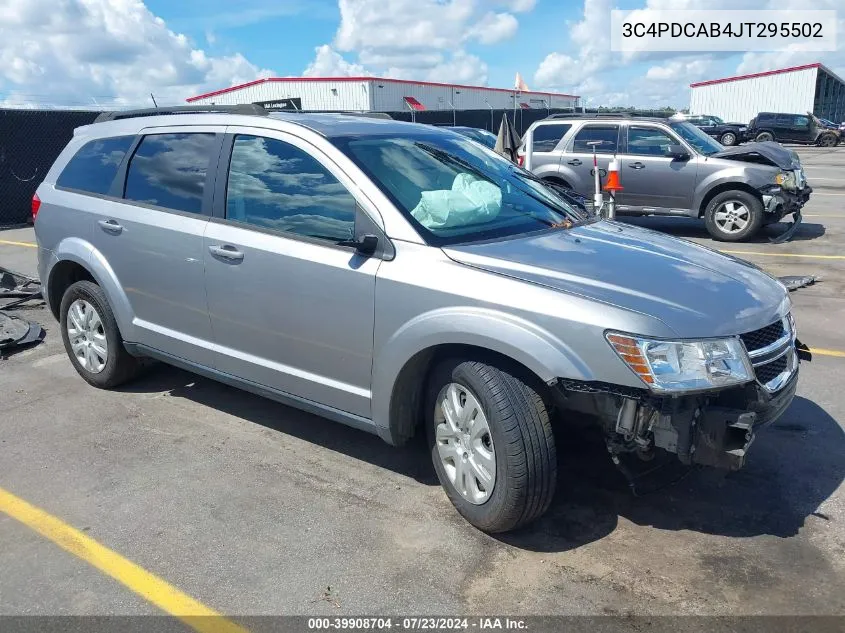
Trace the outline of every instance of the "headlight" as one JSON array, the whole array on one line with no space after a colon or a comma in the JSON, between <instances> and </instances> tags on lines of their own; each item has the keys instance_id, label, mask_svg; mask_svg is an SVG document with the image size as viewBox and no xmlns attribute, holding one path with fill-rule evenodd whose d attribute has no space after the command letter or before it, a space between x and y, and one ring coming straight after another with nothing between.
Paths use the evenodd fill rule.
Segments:
<instances>
[{"instance_id":1,"label":"headlight","mask_svg":"<svg viewBox=\"0 0 845 633\"><path fill-rule=\"evenodd\" d=\"M739 132L743 133L747 131L747 128L745 127L739 127L738 130Z\"/></svg>"},{"instance_id":2,"label":"headlight","mask_svg":"<svg viewBox=\"0 0 845 633\"><path fill-rule=\"evenodd\" d=\"M653 340L612 332L605 336L622 360L655 392L678 392L704 390L729 386L749 382L754 379L753 369L744 347L738 338L710 339L695 341L673 341Z\"/></svg>"},{"instance_id":3,"label":"headlight","mask_svg":"<svg viewBox=\"0 0 845 633\"><path fill-rule=\"evenodd\" d=\"M783 188L788 190L792 190L796 189L796 178L794 172L779 172L775 177L775 183L779 185Z\"/></svg>"}]
</instances>

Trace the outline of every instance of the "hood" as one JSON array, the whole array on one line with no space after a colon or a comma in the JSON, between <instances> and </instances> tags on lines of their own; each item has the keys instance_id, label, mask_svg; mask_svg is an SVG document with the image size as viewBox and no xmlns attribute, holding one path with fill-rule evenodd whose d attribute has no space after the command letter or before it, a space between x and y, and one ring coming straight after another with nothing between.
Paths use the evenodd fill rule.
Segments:
<instances>
[{"instance_id":1,"label":"hood","mask_svg":"<svg viewBox=\"0 0 845 633\"><path fill-rule=\"evenodd\" d=\"M782 284L750 263L654 231L607 221L603 221L568 229L491 242L445 247L447 256L461 263L655 317L675 332L678 337L709 337L745 333L769 324L785 314L789 304L788 293Z\"/></svg>"},{"instance_id":2,"label":"hood","mask_svg":"<svg viewBox=\"0 0 845 633\"><path fill-rule=\"evenodd\" d=\"M715 158L720 158L767 164L787 170L800 169L800 160L797 154L792 150L788 149L773 141L766 142L753 142L739 146L727 147L723 150L709 156Z\"/></svg>"}]
</instances>

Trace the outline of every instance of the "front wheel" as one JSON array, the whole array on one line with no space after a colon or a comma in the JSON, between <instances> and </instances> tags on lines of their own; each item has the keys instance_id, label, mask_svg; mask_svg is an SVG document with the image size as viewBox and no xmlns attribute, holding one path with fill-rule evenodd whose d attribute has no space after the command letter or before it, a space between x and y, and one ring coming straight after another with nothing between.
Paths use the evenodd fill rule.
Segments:
<instances>
[{"instance_id":1,"label":"front wheel","mask_svg":"<svg viewBox=\"0 0 845 633\"><path fill-rule=\"evenodd\" d=\"M720 139L720 143L725 146L734 146L737 142L737 138L735 134L731 132L727 132L722 135Z\"/></svg>"},{"instance_id":2,"label":"front wheel","mask_svg":"<svg viewBox=\"0 0 845 633\"><path fill-rule=\"evenodd\" d=\"M735 190L723 192L715 196L709 203L705 211L705 222L707 230L714 239L721 241L737 242L751 238L758 232L763 222L763 208L762 201L746 191Z\"/></svg>"},{"instance_id":3,"label":"front wheel","mask_svg":"<svg viewBox=\"0 0 845 633\"><path fill-rule=\"evenodd\" d=\"M526 524L541 516L549 506L555 491L557 471L556 450L547 408L537 389L510 371L477 361L452 360L440 364L431 375L427 401L427 429L435 471L449 498L460 514L474 526L488 533L504 532Z\"/></svg>"},{"instance_id":4,"label":"front wheel","mask_svg":"<svg viewBox=\"0 0 845 633\"><path fill-rule=\"evenodd\" d=\"M825 134L820 137L817 144L822 147L832 147L838 144L838 138L833 134Z\"/></svg>"}]
</instances>

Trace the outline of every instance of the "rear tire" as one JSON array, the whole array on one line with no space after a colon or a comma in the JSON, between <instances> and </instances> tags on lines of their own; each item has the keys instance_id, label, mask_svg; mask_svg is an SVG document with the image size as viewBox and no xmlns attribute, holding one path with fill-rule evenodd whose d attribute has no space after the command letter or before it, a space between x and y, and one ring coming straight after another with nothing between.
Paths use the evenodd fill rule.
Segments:
<instances>
[{"instance_id":1,"label":"rear tire","mask_svg":"<svg viewBox=\"0 0 845 633\"><path fill-rule=\"evenodd\" d=\"M733 146L737 144L737 136L732 132L726 132L721 136L720 141L721 144L728 147Z\"/></svg>"},{"instance_id":2,"label":"rear tire","mask_svg":"<svg viewBox=\"0 0 845 633\"><path fill-rule=\"evenodd\" d=\"M709 203L704 214L706 228L712 237L718 241L737 242L751 238L757 233L762 225L764 212L762 201L746 191L738 190L733 190L717 194Z\"/></svg>"},{"instance_id":3,"label":"rear tire","mask_svg":"<svg viewBox=\"0 0 845 633\"><path fill-rule=\"evenodd\" d=\"M73 284L65 291L60 304L60 321L63 343L73 366L83 379L95 387L106 389L115 387L133 378L142 366L141 360L126 352L113 312L103 291L97 284L89 281L80 281Z\"/></svg>"},{"instance_id":4,"label":"rear tire","mask_svg":"<svg viewBox=\"0 0 845 633\"><path fill-rule=\"evenodd\" d=\"M762 142L773 141L774 137L771 133L767 132L760 132L755 138L755 142Z\"/></svg>"},{"instance_id":5,"label":"rear tire","mask_svg":"<svg viewBox=\"0 0 845 633\"><path fill-rule=\"evenodd\" d=\"M437 476L454 506L467 521L484 532L495 533L511 530L533 521L546 511L554 495L557 475L556 449L547 407L537 388L510 370L479 362L454 359L440 364L431 374L426 402L428 439ZM487 430L484 435L476 435L476 428L483 429L484 424ZM450 415L458 424L450 424Z\"/></svg>"}]
</instances>

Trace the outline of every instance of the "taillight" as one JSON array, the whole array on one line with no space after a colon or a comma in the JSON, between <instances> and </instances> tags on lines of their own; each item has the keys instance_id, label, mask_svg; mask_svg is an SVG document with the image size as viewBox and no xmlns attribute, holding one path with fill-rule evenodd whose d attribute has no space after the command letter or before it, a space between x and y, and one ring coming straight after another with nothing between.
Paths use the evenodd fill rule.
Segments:
<instances>
[{"instance_id":1,"label":"taillight","mask_svg":"<svg viewBox=\"0 0 845 633\"><path fill-rule=\"evenodd\" d=\"M523 155L518 155L517 162L518 162L518 166L523 167L524 165L525 160L525 156Z\"/></svg>"},{"instance_id":2,"label":"taillight","mask_svg":"<svg viewBox=\"0 0 845 633\"><path fill-rule=\"evenodd\" d=\"M31 210L33 222L35 221L37 215L41 205L41 201L36 192L33 196L31 206Z\"/></svg>"}]
</instances>

